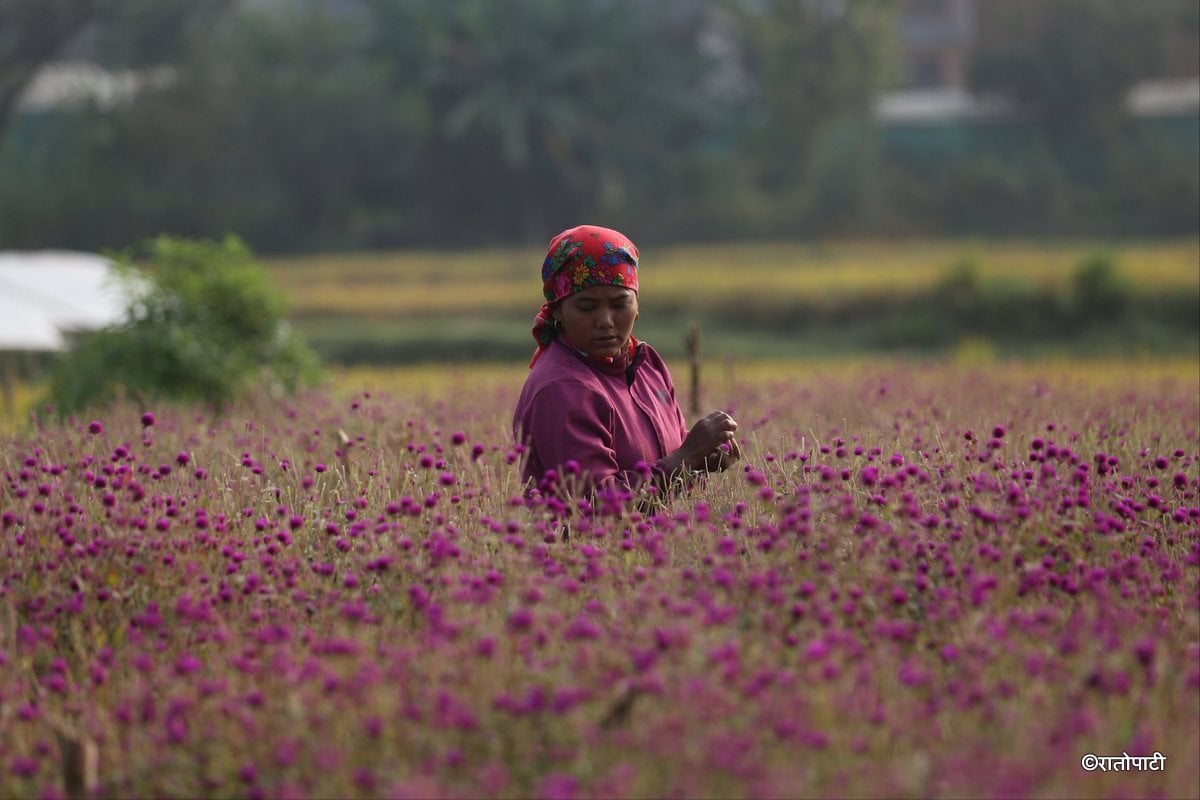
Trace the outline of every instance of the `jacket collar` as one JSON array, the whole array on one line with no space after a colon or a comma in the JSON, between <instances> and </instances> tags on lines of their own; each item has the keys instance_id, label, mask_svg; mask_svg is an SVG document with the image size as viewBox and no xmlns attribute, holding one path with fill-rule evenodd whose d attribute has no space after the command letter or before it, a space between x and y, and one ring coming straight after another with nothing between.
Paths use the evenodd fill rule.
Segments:
<instances>
[{"instance_id":1,"label":"jacket collar","mask_svg":"<svg viewBox=\"0 0 1200 800\"><path fill-rule=\"evenodd\" d=\"M628 381L632 382L634 372L645 359L645 351L644 344L633 337L630 338L630 349L621 355L611 358L597 357L576 346L566 337L560 334L556 341L590 367L601 373L612 375L620 375L625 374Z\"/></svg>"}]
</instances>

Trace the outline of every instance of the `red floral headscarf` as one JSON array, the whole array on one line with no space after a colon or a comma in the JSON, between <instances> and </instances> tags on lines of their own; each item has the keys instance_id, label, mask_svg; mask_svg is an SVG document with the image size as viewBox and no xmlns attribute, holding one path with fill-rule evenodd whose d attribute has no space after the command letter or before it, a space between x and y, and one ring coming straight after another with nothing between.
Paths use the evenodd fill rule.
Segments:
<instances>
[{"instance_id":1,"label":"red floral headscarf","mask_svg":"<svg viewBox=\"0 0 1200 800\"><path fill-rule=\"evenodd\" d=\"M532 334L539 345L530 363L531 368L558 334L551 313L556 303L568 296L591 286L614 285L638 291L637 267L639 254L636 247L627 237L615 230L597 226L583 225L566 230L551 239L542 267L543 291L546 300L535 318Z\"/></svg>"}]
</instances>

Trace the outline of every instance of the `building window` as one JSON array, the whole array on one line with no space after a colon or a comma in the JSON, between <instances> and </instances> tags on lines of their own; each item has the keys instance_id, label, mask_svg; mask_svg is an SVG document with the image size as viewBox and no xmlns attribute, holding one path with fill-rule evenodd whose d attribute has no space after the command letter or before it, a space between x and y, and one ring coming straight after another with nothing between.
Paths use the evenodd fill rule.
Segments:
<instances>
[{"instance_id":1,"label":"building window","mask_svg":"<svg viewBox=\"0 0 1200 800\"><path fill-rule=\"evenodd\" d=\"M912 87L921 88L934 88L941 87L945 82L941 59L935 54L929 53L925 54L915 53L909 55L908 64L909 82Z\"/></svg>"}]
</instances>

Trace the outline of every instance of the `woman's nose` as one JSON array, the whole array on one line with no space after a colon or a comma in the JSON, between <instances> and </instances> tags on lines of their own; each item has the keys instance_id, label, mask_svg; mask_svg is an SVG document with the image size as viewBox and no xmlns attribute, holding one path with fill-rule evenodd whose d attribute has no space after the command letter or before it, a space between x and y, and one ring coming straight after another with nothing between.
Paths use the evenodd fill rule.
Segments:
<instances>
[{"instance_id":1,"label":"woman's nose","mask_svg":"<svg viewBox=\"0 0 1200 800\"><path fill-rule=\"evenodd\" d=\"M605 328L612 327L614 323L614 316L611 309L601 308L597 310L596 321L597 328Z\"/></svg>"}]
</instances>

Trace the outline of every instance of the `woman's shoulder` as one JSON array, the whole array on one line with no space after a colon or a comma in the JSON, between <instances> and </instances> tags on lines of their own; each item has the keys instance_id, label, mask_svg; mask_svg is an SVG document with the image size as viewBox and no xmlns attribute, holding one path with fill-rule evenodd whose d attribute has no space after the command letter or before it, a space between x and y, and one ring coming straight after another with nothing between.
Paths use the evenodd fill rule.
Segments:
<instances>
[{"instance_id":1,"label":"woman's shoulder","mask_svg":"<svg viewBox=\"0 0 1200 800\"><path fill-rule=\"evenodd\" d=\"M670 375L669 369L665 361L659 353L648 343L643 341L638 344L638 356L641 362L638 369L647 367L668 376Z\"/></svg>"},{"instance_id":2,"label":"woman's shoulder","mask_svg":"<svg viewBox=\"0 0 1200 800\"><path fill-rule=\"evenodd\" d=\"M537 376L531 372L521 392L514 410L514 418L526 426L535 425L542 429L548 424L558 424L570 416L597 414L610 403L603 388L595 378L586 374L547 372Z\"/></svg>"},{"instance_id":3,"label":"woman's shoulder","mask_svg":"<svg viewBox=\"0 0 1200 800\"><path fill-rule=\"evenodd\" d=\"M643 341L638 341L638 351L645 360L652 361L659 364L664 363L662 357L658 352L649 342Z\"/></svg>"}]
</instances>

